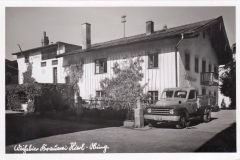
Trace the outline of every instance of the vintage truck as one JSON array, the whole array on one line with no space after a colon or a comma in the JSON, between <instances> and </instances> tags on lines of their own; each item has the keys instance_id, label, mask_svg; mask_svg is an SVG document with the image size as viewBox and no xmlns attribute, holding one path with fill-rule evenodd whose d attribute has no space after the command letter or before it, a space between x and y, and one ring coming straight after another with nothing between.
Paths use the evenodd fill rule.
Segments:
<instances>
[{"instance_id":1,"label":"vintage truck","mask_svg":"<svg viewBox=\"0 0 240 160\"><path fill-rule=\"evenodd\" d=\"M198 96L197 94L197 90L194 88L166 88L162 93L160 100L146 108L144 112L144 118L145 122L153 126L155 126L160 122L174 123L177 129L178 128L183 128L187 127L190 123L191 121L196 120L200 120L204 122L209 122L211 119L211 101L210 97L206 95L202 96Z\"/></svg>"}]
</instances>

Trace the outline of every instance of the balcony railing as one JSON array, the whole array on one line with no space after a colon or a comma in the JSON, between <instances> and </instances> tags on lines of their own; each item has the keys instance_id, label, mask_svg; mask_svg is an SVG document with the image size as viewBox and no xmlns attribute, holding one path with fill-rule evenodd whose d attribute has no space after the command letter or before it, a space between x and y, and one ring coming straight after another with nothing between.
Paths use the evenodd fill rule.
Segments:
<instances>
[{"instance_id":1,"label":"balcony railing","mask_svg":"<svg viewBox=\"0 0 240 160\"><path fill-rule=\"evenodd\" d=\"M201 74L201 85L202 85L217 86L218 84L218 73L212 72L204 72L202 73Z\"/></svg>"}]
</instances>

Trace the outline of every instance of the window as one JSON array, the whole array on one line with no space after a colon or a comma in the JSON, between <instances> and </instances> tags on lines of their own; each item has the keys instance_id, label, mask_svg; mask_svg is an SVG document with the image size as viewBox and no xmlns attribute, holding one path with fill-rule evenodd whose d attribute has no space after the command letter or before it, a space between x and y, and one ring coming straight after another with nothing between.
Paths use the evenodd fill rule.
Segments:
<instances>
[{"instance_id":1,"label":"window","mask_svg":"<svg viewBox=\"0 0 240 160\"><path fill-rule=\"evenodd\" d=\"M95 73L98 74L107 73L107 59L99 59L95 61Z\"/></svg>"},{"instance_id":2,"label":"window","mask_svg":"<svg viewBox=\"0 0 240 160\"><path fill-rule=\"evenodd\" d=\"M168 90L170 91L165 91L162 93L162 97L160 97L164 99L167 98L172 98L173 94L173 91Z\"/></svg>"},{"instance_id":3,"label":"window","mask_svg":"<svg viewBox=\"0 0 240 160\"><path fill-rule=\"evenodd\" d=\"M195 57L195 72L198 73L199 71L199 61L198 57Z\"/></svg>"},{"instance_id":4,"label":"window","mask_svg":"<svg viewBox=\"0 0 240 160\"><path fill-rule=\"evenodd\" d=\"M41 67L45 67L46 66L46 62L41 62Z\"/></svg>"},{"instance_id":5,"label":"window","mask_svg":"<svg viewBox=\"0 0 240 160\"><path fill-rule=\"evenodd\" d=\"M209 69L208 69L210 73L212 70L212 66L213 65L209 64Z\"/></svg>"},{"instance_id":6,"label":"window","mask_svg":"<svg viewBox=\"0 0 240 160\"><path fill-rule=\"evenodd\" d=\"M189 71L190 69L190 55L187 51L185 54L185 69Z\"/></svg>"},{"instance_id":7,"label":"window","mask_svg":"<svg viewBox=\"0 0 240 160\"><path fill-rule=\"evenodd\" d=\"M206 72L206 61L204 60L202 60L202 72Z\"/></svg>"},{"instance_id":8,"label":"window","mask_svg":"<svg viewBox=\"0 0 240 160\"><path fill-rule=\"evenodd\" d=\"M157 68L158 66L158 54L157 53L155 54L149 54L148 57L148 67L149 69L153 68Z\"/></svg>"},{"instance_id":9,"label":"window","mask_svg":"<svg viewBox=\"0 0 240 160\"><path fill-rule=\"evenodd\" d=\"M100 98L103 97L103 91L96 91L96 97Z\"/></svg>"},{"instance_id":10,"label":"window","mask_svg":"<svg viewBox=\"0 0 240 160\"><path fill-rule=\"evenodd\" d=\"M52 65L57 65L58 64L58 60L52 60Z\"/></svg>"},{"instance_id":11,"label":"window","mask_svg":"<svg viewBox=\"0 0 240 160\"><path fill-rule=\"evenodd\" d=\"M157 101L158 99L158 91L148 91L148 95L150 96L150 103L153 103Z\"/></svg>"},{"instance_id":12,"label":"window","mask_svg":"<svg viewBox=\"0 0 240 160\"><path fill-rule=\"evenodd\" d=\"M25 56L25 63L29 63L29 56Z\"/></svg>"},{"instance_id":13,"label":"window","mask_svg":"<svg viewBox=\"0 0 240 160\"><path fill-rule=\"evenodd\" d=\"M187 94L187 91L185 91L177 90L179 91L175 91L174 97L177 98L186 98Z\"/></svg>"},{"instance_id":14,"label":"window","mask_svg":"<svg viewBox=\"0 0 240 160\"><path fill-rule=\"evenodd\" d=\"M188 99L195 99L196 97L195 98L196 93L195 95L195 90L191 90L189 93L189 95Z\"/></svg>"},{"instance_id":15,"label":"window","mask_svg":"<svg viewBox=\"0 0 240 160\"><path fill-rule=\"evenodd\" d=\"M211 91L209 91L209 95L212 95Z\"/></svg>"},{"instance_id":16,"label":"window","mask_svg":"<svg viewBox=\"0 0 240 160\"><path fill-rule=\"evenodd\" d=\"M202 95L206 95L206 89L204 88L202 88Z\"/></svg>"},{"instance_id":17,"label":"window","mask_svg":"<svg viewBox=\"0 0 240 160\"><path fill-rule=\"evenodd\" d=\"M68 84L70 83L70 76L66 76L65 79L65 83Z\"/></svg>"}]
</instances>

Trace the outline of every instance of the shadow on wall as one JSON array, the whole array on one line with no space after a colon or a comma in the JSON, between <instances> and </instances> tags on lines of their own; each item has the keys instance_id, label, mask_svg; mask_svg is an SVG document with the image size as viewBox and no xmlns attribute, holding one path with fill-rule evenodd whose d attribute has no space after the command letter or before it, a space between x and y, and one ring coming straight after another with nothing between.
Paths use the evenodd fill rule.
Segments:
<instances>
[{"instance_id":1,"label":"shadow on wall","mask_svg":"<svg viewBox=\"0 0 240 160\"><path fill-rule=\"evenodd\" d=\"M233 123L232 125L216 135L211 139L195 151L196 152L236 152L236 123Z\"/></svg>"}]
</instances>

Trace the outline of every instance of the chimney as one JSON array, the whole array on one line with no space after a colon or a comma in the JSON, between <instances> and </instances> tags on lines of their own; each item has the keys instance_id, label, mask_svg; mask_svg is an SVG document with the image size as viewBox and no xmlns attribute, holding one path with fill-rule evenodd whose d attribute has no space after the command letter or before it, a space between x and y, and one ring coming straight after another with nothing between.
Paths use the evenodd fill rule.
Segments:
<instances>
[{"instance_id":1,"label":"chimney","mask_svg":"<svg viewBox=\"0 0 240 160\"><path fill-rule=\"evenodd\" d=\"M153 33L154 31L154 22L152 21L147 21L146 24L146 34L149 35Z\"/></svg>"},{"instance_id":2,"label":"chimney","mask_svg":"<svg viewBox=\"0 0 240 160\"><path fill-rule=\"evenodd\" d=\"M82 49L88 49L91 45L91 24L87 23L83 23L85 24L82 24Z\"/></svg>"},{"instance_id":3,"label":"chimney","mask_svg":"<svg viewBox=\"0 0 240 160\"><path fill-rule=\"evenodd\" d=\"M46 31L44 31L43 34L42 42L42 46L46 46L49 45L49 39L46 35Z\"/></svg>"}]
</instances>

